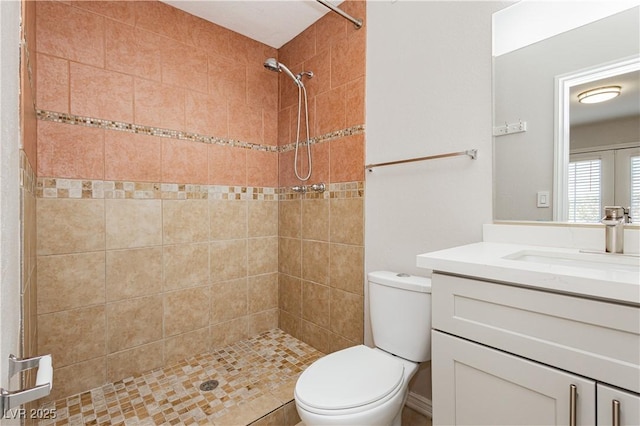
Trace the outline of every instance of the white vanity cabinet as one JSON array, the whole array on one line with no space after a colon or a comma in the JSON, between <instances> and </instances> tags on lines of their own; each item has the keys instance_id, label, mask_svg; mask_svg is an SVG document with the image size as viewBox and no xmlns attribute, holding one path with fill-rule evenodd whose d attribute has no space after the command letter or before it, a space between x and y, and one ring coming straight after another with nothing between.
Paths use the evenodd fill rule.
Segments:
<instances>
[{"instance_id":1,"label":"white vanity cabinet","mask_svg":"<svg viewBox=\"0 0 640 426\"><path fill-rule=\"evenodd\" d=\"M443 274L435 270L432 279L432 353L433 425L613 425L612 400L619 401L619 425L640 425L640 308L636 306L545 291L525 286Z\"/></svg>"},{"instance_id":2,"label":"white vanity cabinet","mask_svg":"<svg viewBox=\"0 0 640 426\"><path fill-rule=\"evenodd\" d=\"M569 424L570 417L575 416L579 424L595 425L596 382L509 354L439 332L434 330L432 345L433 425L556 425Z\"/></svg>"}]
</instances>

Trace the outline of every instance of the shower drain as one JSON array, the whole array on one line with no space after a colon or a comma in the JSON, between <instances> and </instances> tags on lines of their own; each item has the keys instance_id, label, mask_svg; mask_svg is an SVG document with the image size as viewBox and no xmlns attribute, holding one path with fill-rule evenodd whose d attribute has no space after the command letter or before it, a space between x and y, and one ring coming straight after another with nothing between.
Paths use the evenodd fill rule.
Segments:
<instances>
[{"instance_id":1,"label":"shower drain","mask_svg":"<svg viewBox=\"0 0 640 426\"><path fill-rule=\"evenodd\" d=\"M200 390L205 391L210 391L216 388L219 384L220 383L216 380L206 380L208 381L204 381L200 386Z\"/></svg>"}]
</instances>

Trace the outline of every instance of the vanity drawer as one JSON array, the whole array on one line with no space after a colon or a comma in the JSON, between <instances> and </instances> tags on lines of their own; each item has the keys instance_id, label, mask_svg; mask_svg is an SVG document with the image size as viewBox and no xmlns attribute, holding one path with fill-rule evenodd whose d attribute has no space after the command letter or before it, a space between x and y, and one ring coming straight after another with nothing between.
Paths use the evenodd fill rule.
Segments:
<instances>
[{"instance_id":1,"label":"vanity drawer","mask_svg":"<svg viewBox=\"0 0 640 426\"><path fill-rule=\"evenodd\" d=\"M640 308L496 283L436 273L432 276L432 294L433 328L438 330L589 377L636 392L640 392Z\"/></svg>"}]
</instances>

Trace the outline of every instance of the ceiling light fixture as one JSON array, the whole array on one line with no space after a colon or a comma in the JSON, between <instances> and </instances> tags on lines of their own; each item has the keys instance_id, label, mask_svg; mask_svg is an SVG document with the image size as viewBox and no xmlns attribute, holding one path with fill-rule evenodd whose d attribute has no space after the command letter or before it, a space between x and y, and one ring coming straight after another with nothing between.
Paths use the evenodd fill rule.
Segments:
<instances>
[{"instance_id":1,"label":"ceiling light fixture","mask_svg":"<svg viewBox=\"0 0 640 426\"><path fill-rule=\"evenodd\" d=\"M616 97L620 95L621 90L621 86L607 86L588 90L583 92L578 95L578 101L581 103L585 103L589 104L602 102L607 101Z\"/></svg>"}]
</instances>

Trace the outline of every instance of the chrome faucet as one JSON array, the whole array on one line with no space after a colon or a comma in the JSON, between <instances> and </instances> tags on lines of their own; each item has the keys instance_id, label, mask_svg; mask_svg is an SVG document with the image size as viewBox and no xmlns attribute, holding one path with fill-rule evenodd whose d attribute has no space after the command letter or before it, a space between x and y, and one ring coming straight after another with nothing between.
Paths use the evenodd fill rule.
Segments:
<instances>
[{"instance_id":1,"label":"chrome faucet","mask_svg":"<svg viewBox=\"0 0 640 426\"><path fill-rule=\"evenodd\" d=\"M606 206L604 209L604 216L601 221L605 226L605 251L608 253L623 253L624 245L624 223L630 223L629 210L619 206Z\"/></svg>"}]
</instances>

